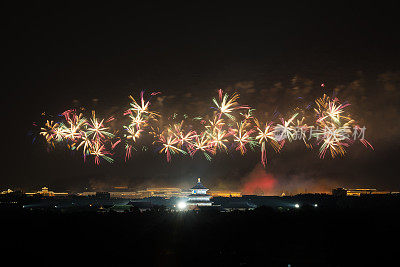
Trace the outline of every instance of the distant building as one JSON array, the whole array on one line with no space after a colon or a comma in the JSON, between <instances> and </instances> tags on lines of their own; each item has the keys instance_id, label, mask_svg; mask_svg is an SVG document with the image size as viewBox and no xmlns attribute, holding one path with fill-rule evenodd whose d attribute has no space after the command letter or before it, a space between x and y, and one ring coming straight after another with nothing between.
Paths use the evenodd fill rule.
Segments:
<instances>
[{"instance_id":1,"label":"distant building","mask_svg":"<svg viewBox=\"0 0 400 267\"><path fill-rule=\"evenodd\" d=\"M192 193L188 196L188 200L186 203L188 208L191 209L195 208L199 206L211 206L212 204L211 200L209 199L213 196L206 194L209 189L202 185L200 178L198 178L198 182L195 186L191 188Z\"/></svg>"},{"instance_id":2,"label":"distant building","mask_svg":"<svg viewBox=\"0 0 400 267\"><path fill-rule=\"evenodd\" d=\"M68 196L68 193L58 193L51 191L49 191L47 187L43 187L41 191L39 191L32 193L25 193L28 195L38 195L54 197L55 196Z\"/></svg>"},{"instance_id":3,"label":"distant building","mask_svg":"<svg viewBox=\"0 0 400 267\"><path fill-rule=\"evenodd\" d=\"M340 188L336 188L332 190L332 195L337 196L354 196L369 195L373 195L392 194L397 194L398 192L381 191L377 191L377 189L350 189Z\"/></svg>"},{"instance_id":4,"label":"distant building","mask_svg":"<svg viewBox=\"0 0 400 267\"><path fill-rule=\"evenodd\" d=\"M242 193L240 192L225 191L221 190L212 190L207 193L213 197L242 197Z\"/></svg>"},{"instance_id":5,"label":"distant building","mask_svg":"<svg viewBox=\"0 0 400 267\"><path fill-rule=\"evenodd\" d=\"M258 206L254 204L246 201L235 201L233 202L228 203L224 205L223 206L224 210L229 211L239 210L243 211L248 210L254 210Z\"/></svg>"},{"instance_id":6,"label":"distant building","mask_svg":"<svg viewBox=\"0 0 400 267\"><path fill-rule=\"evenodd\" d=\"M346 195L349 196L358 196L367 194L371 194L377 191L376 189L347 189Z\"/></svg>"},{"instance_id":7,"label":"distant building","mask_svg":"<svg viewBox=\"0 0 400 267\"><path fill-rule=\"evenodd\" d=\"M111 199L112 198L123 198L132 199L145 198L150 196L151 195L147 192L143 190L139 191L116 191L110 192Z\"/></svg>"},{"instance_id":8,"label":"distant building","mask_svg":"<svg viewBox=\"0 0 400 267\"><path fill-rule=\"evenodd\" d=\"M1 192L0 194L9 194L15 192L13 190L9 189L6 190Z\"/></svg>"},{"instance_id":9,"label":"distant building","mask_svg":"<svg viewBox=\"0 0 400 267\"><path fill-rule=\"evenodd\" d=\"M152 197L160 197L164 198L179 197L181 196L181 189L179 188L150 188L143 190L133 191L126 187L114 187L113 190L115 191L110 191L109 194L110 194L110 198L115 198L136 199L140 199ZM77 194L77 195L82 196L91 196L96 195L96 192L82 192Z\"/></svg>"},{"instance_id":10,"label":"distant building","mask_svg":"<svg viewBox=\"0 0 400 267\"><path fill-rule=\"evenodd\" d=\"M180 197L181 195L181 189L179 188L149 188L145 190L150 194L149 197L160 197L167 198L176 197Z\"/></svg>"}]
</instances>

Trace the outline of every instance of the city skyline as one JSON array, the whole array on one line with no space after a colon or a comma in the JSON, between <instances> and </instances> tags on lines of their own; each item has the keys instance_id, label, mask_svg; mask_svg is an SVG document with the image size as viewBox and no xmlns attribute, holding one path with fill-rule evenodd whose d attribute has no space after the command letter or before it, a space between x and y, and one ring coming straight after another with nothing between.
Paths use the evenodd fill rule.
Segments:
<instances>
[{"instance_id":1,"label":"city skyline","mask_svg":"<svg viewBox=\"0 0 400 267\"><path fill-rule=\"evenodd\" d=\"M398 190L399 184L395 169L398 155L400 129L396 122L400 113L398 107L399 95L398 40L392 19L390 6L348 5L332 4L327 8L320 6L309 7L299 3L297 8L288 10L285 6L272 5L264 11L251 7L216 5L211 11L204 6L194 4L173 8L172 16L166 15L160 6L149 4L136 5L141 14L134 14L117 7L110 9L103 5L77 10L73 20L68 17L74 6L66 6L62 11L52 6L25 6L19 14L9 13L7 44L12 55L8 60L10 73L3 104L11 115L4 118L10 130L4 131L5 173L0 183L3 189L12 186L28 188L41 184L63 189L81 188L90 184L165 185L187 185L189 177L203 177L209 179L211 185L223 188L240 189L250 182L258 179L273 180L277 192L286 187L313 190L338 187L370 187L385 190ZM152 105L167 115L175 113L194 115L209 113L219 89L230 94L240 92L240 103L254 107L257 112L266 113L262 123L271 120L278 124L281 116L287 118L301 97L311 102L327 94L349 104L348 110L362 126L366 126L366 139L375 147L374 152L358 145L351 146L344 157L318 159L318 154L296 144L287 145L278 153L268 153L268 165L262 170L259 152L248 151L244 157L238 152L217 155L211 160L177 156L169 163L150 146L125 163L123 152L114 153L116 163L97 166L89 161L84 163L81 155L60 148L48 154L46 143L32 125L51 115L57 122L64 110L84 108L85 116L89 119L93 109L99 117L121 116L129 106L129 94L138 99L141 91L160 93L154 96ZM205 21L198 9L203 8L209 12ZM281 115L274 119L275 111Z\"/></svg>"},{"instance_id":2,"label":"city skyline","mask_svg":"<svg viewBox=\"0 0 400 267\"><path fill-rule=\"evenodd\" d=\"M393 240L397 240L400 194L398 163L400 156L400 42L397 1L262 1L187 1L183 3L140 1L77 2L73 1L7 1L2 6L3 73L1 103L2 111L0 197L0 212L3 232L0 252L20 265L62 263L74 266L192 266L398 266L398 246L393 246Z\"/></svg>"}]
</instances>

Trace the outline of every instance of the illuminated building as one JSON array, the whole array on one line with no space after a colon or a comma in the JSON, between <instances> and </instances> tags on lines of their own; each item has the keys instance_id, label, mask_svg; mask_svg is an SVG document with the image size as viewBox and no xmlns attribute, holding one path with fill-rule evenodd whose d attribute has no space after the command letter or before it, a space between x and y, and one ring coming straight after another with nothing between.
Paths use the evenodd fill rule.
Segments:
<instances>
[{"instance_id":1,"label":"illuminated building","mask_svg":"<svg viewBox=\"0 0 400 267\"><path fill-rule=\"evenodd\" d=\"M242 193L240 192L235 192L219 190L212 190L207 193L213 197L242 197Z\"/></svg>"},{"instance_id":2,"label":"illuminated building","mask_svg":"<svg viewBox=\"0 0 400 267\"><path fill-rule=\"evenodd\" d=\"M49 191L47 187L43 187L41 191L38 191L34 193L25 193L28 195L34 195L51 196L51 197L58 196L66 196L69 194L67 193L58 193L51 191Z\"/></svg>"},{"instance_id":3,"label":"illuminated building","mask_svg":"<svg viewBox=\"0 0 400 267\"><path fill-rule=\"evenodd\" d=\"M116 191L110 192L111 197L114 198L123 198L132 199L145 198L150 196L150 193L145 190L142 190L138 191L120 191L114 192Z\"/></svg>"},{"instance_id":4,"label":"illuminated building","mask_svg":"<svg viewBox=\"0 0 400 267\"><path fill-rule=\"evenodd\" d=\"M9 189L6 190L1 192L1 194L9 194L15 192L13 190Z\"/></svg>"},{"instance_id":5,"label":"illuminated building","mask_svg":"<svg viewBox=\"0 0 400 267\"><path fill-rule=\"evenodd\" d=\"M146 190L150 195L150 197L160 197L167 198L176 197L180 197L181 195L181 189L179 188L149 188Z\"/></svg>"},{"instance_id":6,"label":"illuminated building","mask_svg":"<svg viewBox=\"0 0 400 267\"><path fill-rule=\"evenodd\" d=\"M179 197L181 196L181 189L179 188L149 188L145 190L133 191L129 191L128 187L114 187L114 191L109 192L111 198L118 198L135 199L139 199L151 197L160 197L164 198ZM96 195L96 192L82 192L77 194L80 196L92 196Z\"/></svg>"},{"instance_id":7,"label":"illuminated building","mask_svg":"<svg viewBox=\"0 0 400 267\"><path fill-rule=\"evenodd\" d=\"M111 197L114 198L119 198L138 199L152 197L160 197L164 198L179 197L181 193L181 189L179 188L149 188L145 190L133 191L116 191L110 192ZM128 189L126 188L119 188L122 189Z\"/></svg>"},{"instance_id":8,"label":"illuminated building","mask_svg":"<svg viewBox=\"0 0 400 267\"><path fill-rule=\"evenodd\" d=\"M131 190L126 186L121 186L117 187L114 187L112 191L109 192L111 198L123 198L132 199L141 198L145 198L150 196L150 193L146 192L146 190L135 191Z\"/></svg>"},{"instance_id":9,"label":"illuminated building","mask_svg":"<svg viewBox=\"0 0 400 267\"><path fill-rule=\"evenodd\" d=\"M332 194L336 196L358 196L368 194L373 194L371 193L378 191L375 189L349 189L341 188L337 188L332 190Z\"/></svg>"},{"instance_id":10,"label":"illuminated building","mask_svg":"<svg viewBox=\"0 0 400 267\"><path fill-rule=\"evenodd\" d=\"M349 196L358 196L368 194L373 194L371 193L378 191L375 189L347 189L346 191L346 195Z\"/></svg>"},{"instance_id":11,"label":"illuminated building","mask_svg":"<svg viewBox=\"0 0 400 267\"><path fill-rule=\"evenodd\" d=\"M349 189L341 188L337 188L332 190L332 194L335 196L352 196L371 195L391 194L397 194L398 192L378 191L376 190L378 189Z\"/></svg>"},{"instance_id":12,"label":"illuminated building","mask_svg":"<svg viewBox=\"0 0 400 267\"><path fill-rule=\"evenodd\" d=\"M194 208L198 206L211 206L213 202L209 201L212 196L207 194L208 188L204 187L201 182L199 177L198 181L195 186L191 188L192 193L188 196L188 201L186 202L187 206L189 209Z\"/></svg>"},{"instance_id":13,"label":"illuminated building","mask_svg":"<svg viewBox=\"0 0 400 267\"><path fill-rule=\"evenodd\" d=\"M377 195L388 194L400 194L400 192L394 191L375 191L377 192L372 192L373 195Z\"/></svg>"}]
</instances>

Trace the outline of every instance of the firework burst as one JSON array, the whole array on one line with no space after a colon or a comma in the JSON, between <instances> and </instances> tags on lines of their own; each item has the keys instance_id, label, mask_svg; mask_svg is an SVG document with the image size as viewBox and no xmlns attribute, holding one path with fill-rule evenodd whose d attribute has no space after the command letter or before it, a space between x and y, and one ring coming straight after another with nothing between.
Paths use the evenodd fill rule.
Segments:
<instances>
[{"instance_id":1,"label":"firework burst","mask_svg":"<svg viewBox=\"0 0 400 267\"><path fill-rule=\"evenodd\" d=\"M254 138L257 140L261 147L261 162L265 167L267 163L267 145L269 142L275 151L275 152L279 152L281 148L275 137L274 129L272 123L265 123L265 125L262 129L258 120L255 120L257 132L259 134Z\"/></svg>"},{"instance_id":2,"label":"firework burst","mask_svg":"<svg viewBox=\"0 0 400 267\"><path fill-rule=\"evenodd\" d=\"M99 119L93 110L91 116L88 121L82 113L77 113L74 109L67 110L61 113L59 122L48 119L40 129L39 135L43 136L49 147L55 148L57 143L64 144L70 149L75 151L82 150L84 162L89 157L93 157L96 165L103 159L109 162L113 162L111 151L114 151L119 143L123 143L125 150L125 161L131 158L133 151L147 151L146 139L149 144L161 144L158 153L166 155L167 162L171 161L173 155L178 154L194 156L198 152L208 160L219 152L229 153L233 151L238 151L243 155L257 146L261 147L261 161L263 165L267 166L267 147L271 146L275 152L280 152L287 139L289 143L296 140L301 140L308 148L319 147L319 157L324 158L328 152L332 158L345 155L346 149L358 139L365 146L373 149L372 145L364 138L365 127L361 128L345 110L350 104L340 102L338 98L332 99L326 95L315 100L314 117L307 116L310 112L300 107L291 110L294 114L287 120L281 118L280 123L271 121L261 125L251 107L239 104L239 94L235 93L229 95L220 89L217 98L213 98L215 112L195 116L173 112L171 116L162 117L158 112L150 110L150 100L145 100L143 90L138 102L131 96L130 106L123 114L123 122L109 123L116 119L112 116L107 119ZM281 114L275 109L273 119ZM161 93L157 92L151 94L150 99ZM175 122L176 118L184 118L179 123ZM115 125L122 125L122 132ZM141 147L137 147L139 138ZM82 112L86 109L80 108Z\"/></svg>"}]
</instances>

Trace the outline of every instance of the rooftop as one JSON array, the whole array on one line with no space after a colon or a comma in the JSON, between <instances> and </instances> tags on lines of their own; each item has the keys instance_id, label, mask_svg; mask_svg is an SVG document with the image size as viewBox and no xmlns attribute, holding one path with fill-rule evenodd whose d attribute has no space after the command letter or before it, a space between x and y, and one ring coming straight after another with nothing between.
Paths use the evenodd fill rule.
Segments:
<instances>
[{"instance_id":1,"label":"rooftop","mask_svg":"<svg viewBox=\"0 0 400 267\"><path fill-rule=\"evenodd\" d=\"M209 189L205 187L204 187L201 182L199 177L198 180L197 184L193 187L190 189Z\"/></svg>"}]
</instances>

